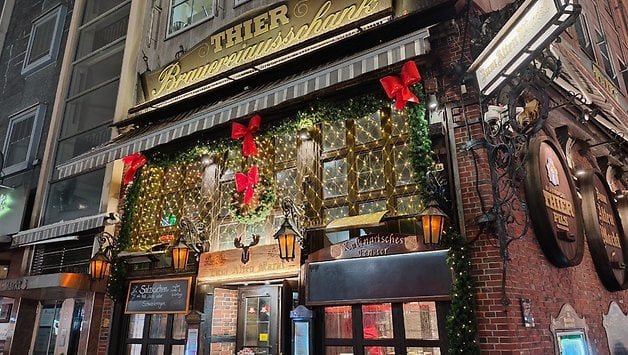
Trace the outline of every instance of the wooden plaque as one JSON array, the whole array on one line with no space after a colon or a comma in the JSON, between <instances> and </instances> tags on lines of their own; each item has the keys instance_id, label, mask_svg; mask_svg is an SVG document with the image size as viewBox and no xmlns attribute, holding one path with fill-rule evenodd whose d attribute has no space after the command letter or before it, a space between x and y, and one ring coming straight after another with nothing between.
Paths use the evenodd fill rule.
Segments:
<instances>
[{"instance_id":1,"label":"wooden plaque","mask_svg":"<svg viewBox=\"0 0 628 355\"><path fill-rule=\"evenodd\" d=\"M582 260L584 249L584 239L581 215L581 207L576 194L575 185L564 158L558 146L546 137L537 137L530 142L525 185L526 198L528 202L531 219L537 239L546 257L557 267L566 267L578 265Z\"/></svg>"},{"instance_id":2,"label":"wooden plaque","mask_svg":"<svg viewBox=\"0 0 628 355\"><path fill-rule=\"evenodd\" d=\"M598 172L588 171L579 178L579 185L583 200L582 201L583 219L589 248L597 272L602 282L609 291L618 291L628 288L626 265L628 258L628 241L622 227L617 207L613 201L613 195L603 175Z\"/></svg>"}]
</instances>

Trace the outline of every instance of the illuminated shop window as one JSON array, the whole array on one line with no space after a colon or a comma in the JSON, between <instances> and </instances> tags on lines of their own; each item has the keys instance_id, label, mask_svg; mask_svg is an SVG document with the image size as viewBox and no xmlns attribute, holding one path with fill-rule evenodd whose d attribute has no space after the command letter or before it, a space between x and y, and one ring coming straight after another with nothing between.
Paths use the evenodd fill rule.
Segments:
<instances>
[{"instance_id":1,"label":"illuminated shop window","mask_svg":"<svg viewBox=\"0 0 628 355\"><path fill-rule=\"evenodd\" d=\"M214 0L171 0L170 7L168 29L168 34L172 34L185 28L215 16L215 4Z\"/></svg>"},{"instance_id":2,"label":"illuminated shop window","mask_svg":"<svg viewBox=\"0 0 628 355\"><path fill-rule=\"evenodd\" d=\"M337 305L324 307L323 311L324 336L323 334L324 353L336 355L349 354L358 352L366 354L385 354L406 353L410 355L441 355L441 348L444 344L439 332L444 331L445 316L448 305L443 302L415 302L347 305Z\"/></svg>"}]
</instances>

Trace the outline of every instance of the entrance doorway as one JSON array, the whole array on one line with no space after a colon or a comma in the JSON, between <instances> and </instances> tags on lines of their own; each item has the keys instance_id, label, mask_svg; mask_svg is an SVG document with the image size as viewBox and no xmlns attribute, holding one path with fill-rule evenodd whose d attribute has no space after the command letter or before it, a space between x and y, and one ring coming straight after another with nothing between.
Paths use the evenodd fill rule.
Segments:
<instances>
[{"instance_id":1,"label":"entrance doorway","mask_svg":"<svg viewBox=\"0 0 628 355\"><path fill-rule=\"evenodd\" d=\"M236 347L237 352L244 348L251 349L255 355L275 355L279 354L279 346L281 327L281 306L281 299L280 294L281 286L258 286L254 287L244 287L239 289L238 296L238 317Z\"/></svg>"}]
</instances>

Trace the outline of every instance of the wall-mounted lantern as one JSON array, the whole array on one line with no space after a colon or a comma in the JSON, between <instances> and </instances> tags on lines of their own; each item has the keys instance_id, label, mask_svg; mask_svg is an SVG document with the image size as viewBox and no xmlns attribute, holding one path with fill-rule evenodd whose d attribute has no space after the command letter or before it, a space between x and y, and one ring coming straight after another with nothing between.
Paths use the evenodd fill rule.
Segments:
<instances>
[{"instance_id":1,"label":"wall-mounted lantern","mask_svg":"<svg viewBox=\"0 0 628 355\"><path fill-rule=\"evenodd\" d=\"M284 219L281 226L275 234L273 238L277 240L281 259L289 261L294 260L295 256L295 250L297 242L301 248L304 240L303 235L296 223L296 220L298 216L296 208L293 201L288 196L282 200L282 206L284 215Z\"/></svg>"},{"instance_id":2,"label":"wall-mounted lantern","mask_svg":"<svg viewBox=\"0 0 628 355\"><path fill-rule=\"evenodd\" d=\"M99 249L93 256L90 261L90 278L93 280L102 280L109 276L113 255L113 250L117 245L117 240L109 233L103 231L96 236L99 245Z\"/></svg>"}]
</instances>

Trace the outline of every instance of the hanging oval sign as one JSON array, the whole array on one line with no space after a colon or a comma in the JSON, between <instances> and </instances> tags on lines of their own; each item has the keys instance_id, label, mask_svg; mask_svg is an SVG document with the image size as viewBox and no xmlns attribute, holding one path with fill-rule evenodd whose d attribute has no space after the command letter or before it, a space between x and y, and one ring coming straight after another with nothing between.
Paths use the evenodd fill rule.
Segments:
<instances>
[{"instance_id":1,"label":"hanging oval sign","mask_svg":"<svg viewBox=\"0 0 628 355\"><path fill-rule=\"evenodd\" d=\"M577 265L581 262L584 251L584 239L581 218L581 207L578 200L574 183L562 153L556 144L547 137L537 137L530 142L529 157L527 161L527 174L525 184L526 197L535 233L541 247L547 258L557 267L567 267Z\"/></svg>"},{"instance_id":2,"label":"hanging oval sign","mask_svg":"<svg viewBox=\"0 0 628 355\"><path fill-rule=\"evenodd\" d=\"M628 241L622 227L617 207L613 202L613 195L603 175L597 172L589 171L579 176L579 185L583 200L582 206L584 223L588 246L597 272L604 286L611 291L618 291L628 288L626 265L628 258Z\"/></svg>"}]
</instances>

